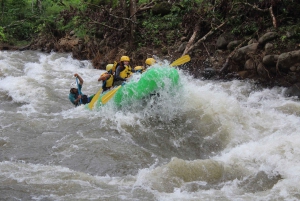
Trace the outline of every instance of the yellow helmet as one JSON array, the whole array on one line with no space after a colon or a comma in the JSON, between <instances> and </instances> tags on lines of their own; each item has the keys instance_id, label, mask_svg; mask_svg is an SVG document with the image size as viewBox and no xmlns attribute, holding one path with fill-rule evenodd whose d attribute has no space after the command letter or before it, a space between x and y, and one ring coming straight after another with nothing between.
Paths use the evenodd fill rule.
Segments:
<instances>
[{"instance_id":1,"label":"yellow helmet","mask_svg":"<svg viewBox=\"0 0 300 201\"><path fill-rule=\"evenodd\" d=\"M106 71L110 71L112 69L113 65L114 64L108 64L106 67Z\"/></svg>"},{"instance_id":2,"label":"yellow helmet","mask_svg":"<svg viewBox=\"0 0 300 201\"><path fill-rule=\"evenodd\" d=\"M143 66L137 66L133 69L136 71L143 70L144 69Z\"/></svg>"},{"instance_id":3,"label":"yellow helmet","mask_svg":"<svg viewBox=\"0 0 300 201\"><path fill-rule=\"evenodd\" d=\"M120 60L121 61L128 61L129 63L130 59L128 56L122 56Z\"/></svg>"},{"instance_id":4,"label":"yellow helmet","mask_svg":"<svg viewBox=\"0 0 300 201\"><path fill-rule=\"evenodd\" d=\"M150 66L154 64L156 61L154 58L147 58L145 62L146 64Z\"/></svg>"}]
</instances>

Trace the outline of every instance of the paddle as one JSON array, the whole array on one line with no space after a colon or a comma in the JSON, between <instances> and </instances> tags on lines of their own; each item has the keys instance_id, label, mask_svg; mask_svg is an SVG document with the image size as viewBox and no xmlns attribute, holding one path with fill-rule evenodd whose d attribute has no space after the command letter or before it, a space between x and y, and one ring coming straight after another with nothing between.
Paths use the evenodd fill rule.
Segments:
<instances>
[{"instance_id":1,"label":"paddle","mask_svg":"<svg viewBox=\"0 0 300 201\"><path fill-rule=\"evenodd\" d=\"M123 85L121 85L117 87L108 92L103 96L101 100L103 104L106 104L114 95L121 87Z\"/></svg>"},{"instance_id":2,"label":"paddle","mask_svg":"<svg viewBox=\"0 0 300 201\"><path fill-rule=\"evenodd\" d=\"M91 111L93 109L94 105L94 104L98 99L102 91L102 88L100 88L96 94L94 96L88 105L88 107Z\"/></svg>"},{"instance_id":3,"label":"paddle","mask_svg":"<svg viewBox=\"0 0 300 201\"><path fill-rule=\"evenodd\" d=\"M115 88L107 93L102 97L102 103L105 104L111 99L114 95L121 87L121 85L116 88ZM190 61L190 59L191 59L189 55L185 55L176 60L172 63L171 62L170 67L181 65L185 63Z\"/></svg>"},{"instance_id":4,"label":"paddle","mask_svg":"<svg viewBox=\"0 0 300 201\"><path fill-rule=\"evenodd\" d=\"M76 81L79 95L81 95L81 93L78 82L78 78L76 76ZM82 104L82 101L80 97L80 104Z\"/></svg>"},{"instance_id":5,"label":"paddle","mask_svg":"<svg viewBox=\"0 0 300 201\"><path fill-rule=\"evenodd\" d=\"M189 55L185 55L176 60L172 63L170 65L171 67L181 65L185 63L190 61L191 59Z\"/></svg>"}]
</instances>

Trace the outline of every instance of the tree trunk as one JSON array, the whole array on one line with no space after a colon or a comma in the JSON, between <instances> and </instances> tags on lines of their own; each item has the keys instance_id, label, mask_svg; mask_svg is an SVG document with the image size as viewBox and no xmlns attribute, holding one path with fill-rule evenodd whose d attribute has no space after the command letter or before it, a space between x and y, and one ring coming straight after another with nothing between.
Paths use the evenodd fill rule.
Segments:
<instances>
[{"instance_id":1,"label":"tree trunk","mask_svg":"<svg viewBox=\"0 0 300 201\"><path fill-rule=\"evenodd\" d=\"M36 0L36 6L41 14L42 11L42 0Z\"/></svg>"},{"instance_id":2,"label":"tree trunk","mask_svg":"<svg viewBox=\"0 0 300 201\"><path fill-rule=\"evenodd\" d=\"M2 18L1 18L3 22L4 14L5 0L2 0L1 4L2 10Z\"/></svg>"},{"instance_id":3,"label":"tree trunk","mask_svg":"<svg viewBox=\"0 0 300 201\"><path fill-rule=\"evenodd\" d=\"M126 0L120 0L120 5L123 10L122 16L123 18L127 18L127 11ZM123 27L127 26L126 25L126 21L124 19L123 21Z\"/></svg>"},{"instance_id":4,"label":"tree trunk","mask_svg":"<svg viewBox=\"0 0 300 201\"><path fill-rule=\"evenodd\" d=\"M135 13L136 15L137 9L137 1L135 0L130 0L130 17L133 22L131 22L130 31L131 36L131 40L130 41L132 47L134 40L135 36L134 38L136 28L136 24L135 24L137 19Z\"/></svg>"}]
</instances>

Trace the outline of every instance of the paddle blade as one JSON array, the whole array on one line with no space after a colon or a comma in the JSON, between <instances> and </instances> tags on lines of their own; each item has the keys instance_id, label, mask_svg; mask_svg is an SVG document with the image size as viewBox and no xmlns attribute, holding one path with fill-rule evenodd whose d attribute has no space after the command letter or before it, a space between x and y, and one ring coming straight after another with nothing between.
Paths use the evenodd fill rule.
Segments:
<instances>
[{"instance_id":1,"label":"paddle blade","mask_svg":"<svg viewBox=\"0 0 300 201\"><path fill-rule=\"evenodd\" d=\"M121 87L121 85L113 89L104 95L101 100L103 104L106 104L115 94Z\"/></svg>"},{"instance_id":2,"label":"paddle blade","mask_svg":"<svg viewBox=\"0 0 300 201\"><path fill-rule=\"evenodd\" d=\"M88 105L88 107L91 111L93 108L95 103L98 99L102 91L102 89L101 87L92 99Z\"/></svg>"},{"instance_id":3,"label":"paddle blade","mask_svg":"<svg viewBox=\"0 0 300 201\"><path fill-rule=\"evenodd\" d=\"M181 65L185 63L190 61L191 59L189 55L185 55L176 60L172 63L170 65L171 67Z\"/></svg>"}]
</instances>

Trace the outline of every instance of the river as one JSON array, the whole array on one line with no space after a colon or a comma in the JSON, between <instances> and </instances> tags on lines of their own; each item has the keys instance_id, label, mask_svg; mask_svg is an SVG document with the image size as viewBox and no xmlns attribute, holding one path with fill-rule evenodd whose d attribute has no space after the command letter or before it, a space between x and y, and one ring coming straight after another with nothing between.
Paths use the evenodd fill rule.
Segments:
<instances>
[{"instance_id":1,"label":"river","mask_svg":"<svg viewBox=\"0 0 300 201\"><path fill-rule=\"evenodd\" d=\"M0 196L0 200L70 201L79 200L169 201L236 200L240 201L249 200L300 200L300 103L295 97L284 97L285 88L277 87L269 89L261 88L250 81L217 81L196 79L179 68L181 87L173 94L160 92L161 96L155 97L121 108L117 108L111 103L90 112L84 106L74 107L68 99L70 87L77 85L73 73L81 75L84 80L82 92L88 95L96 93L102 85L97 80L103 70L93 69L90 61L80 61L73 59L70 54L54 53L43 53L35 51L0 51Z\"/></svg>"}]
</instances>

